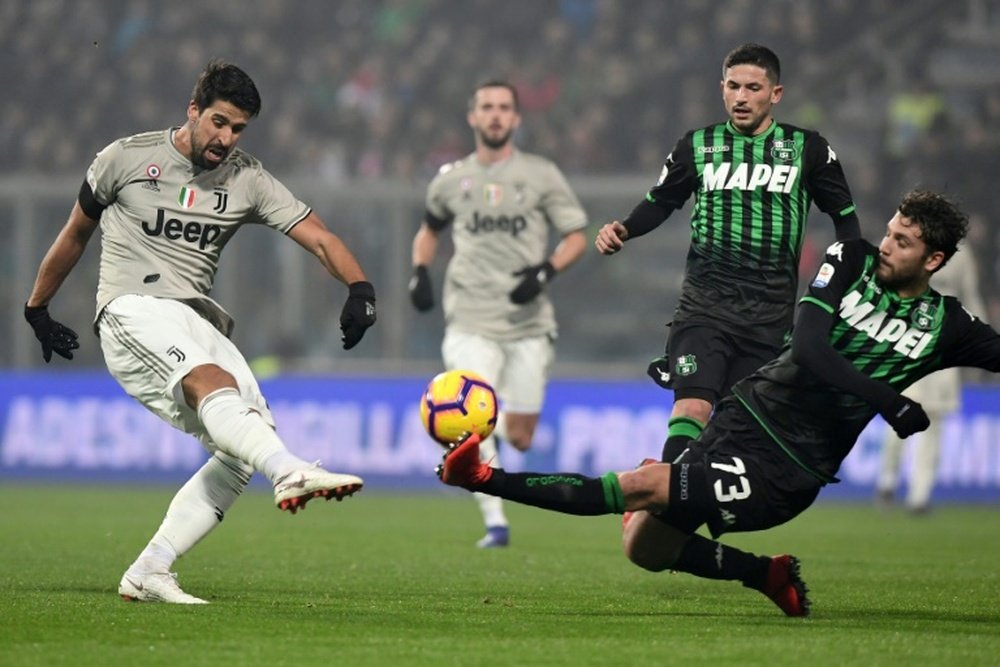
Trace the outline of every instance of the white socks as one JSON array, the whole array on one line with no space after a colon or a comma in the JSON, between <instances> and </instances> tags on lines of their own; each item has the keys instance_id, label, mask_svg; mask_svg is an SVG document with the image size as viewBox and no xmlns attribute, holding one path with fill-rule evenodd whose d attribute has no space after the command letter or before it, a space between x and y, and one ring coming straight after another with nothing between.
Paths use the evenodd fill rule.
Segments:
<instances>
[{"instance_id":1,"label":"white socks","mask_svg":"<svg viewBox=\"0 0 1000 667\"><path fill-rule=\"evenodd\" d=\"M508 521L504 512L501 498L474 491L473 495L479 506L486 527L508 526ZM480 460L485 463L489 463L492 467L499 467L500 465L497 455L496 439L491 436L480 443Z\"/></svg>"},{"instance_id":2,"label":"white socks","mask_svg":"<svg viewBox=\"0 0 1000 667\"><path fill-rule=\"evenodd\" d=\"M198 413L203 425L218 449L249 464L268 478L272 483L291 472L309 467L309 463L291 454L271 426L263 417L257 408L245 400L235 388L223 388L208 394L199 404Z\"/></svg>"},{"instance_id":3,"label":"white socks","mask_svg":"<svg viewBox=\"0 0 1000 667\"><path fill-rule=\"evenodd\" d=\"M201 467L175 495L158 530L130 569L141 572L167 572L176 559L188 551L221 522L224 514L243 491L253 472L249 465L218 452Z\"/></svg>"}]
</instances>

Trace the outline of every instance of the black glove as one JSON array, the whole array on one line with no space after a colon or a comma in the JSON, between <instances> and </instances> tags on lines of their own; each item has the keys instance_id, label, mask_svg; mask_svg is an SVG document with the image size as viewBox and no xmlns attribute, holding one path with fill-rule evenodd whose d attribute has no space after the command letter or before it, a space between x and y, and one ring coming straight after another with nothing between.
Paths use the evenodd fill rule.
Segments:
<instances>
[{"instance_id":1,"label":"black glove","mask_svg":"<svg viewBox=\"0 0 1000 667\"><path fill-rule=\"evenodd\" d=\"M930 426L930 421L921 405L917 402L902 395L897 395L896 399L884 411L880 409L880 414L902 440L918 432L926 430Z\"/></svg>"},{"instance_id":2,"label":"black glove","mask_svg":"<svg viewBox=\"0 0 1000 667\"><path fill-rule=\"evenodd\" d=\"M25 318L33 329L36 337L41 343L42 347L43 357L46 363L50 362L53 351L67 359L73 359L72 350L79 348L78 335L71 329L51 318L46 306L30 307L25 303L24 312Z\"/></svg>"},{"instance_id":3,"label":"black glove","mask_svg":"<svg viewBox=\"0 0 1000 667\"><path fill-rule=\"evenodd\" d=\"M342 310L340 321L342 336L343 348L348 351L359 343L366 330L376 322L375 296L374 289L370 282L362 281L349 284L349 296Z\"/></svg>"},{"instance_id":4,"label":"black glove","mask_svg":"<svg viewBox=\"0 0 1000 667\"><path fill-rule=\"evenodd\" d=\"M509 295L512 302L516 304L526 304L538 296L546 283L550 281L556 272L552 264L547 261L540 265L527 267L514 273L515 276L523 276L522 280Z\"/></svg>"},{"instance_id":5,"label":"black glove","mask_svg":"<svg viewBox=\"0 0 1000 667\"><path fill-rule=\"evenodd\" d=\"M414 268L414 272L410 280L408 285L411 301L416 309L421 312L426 312L433 308L434 304L434 298L428 268L424 265L419 265Z\"/></svg>"}]
</instances>

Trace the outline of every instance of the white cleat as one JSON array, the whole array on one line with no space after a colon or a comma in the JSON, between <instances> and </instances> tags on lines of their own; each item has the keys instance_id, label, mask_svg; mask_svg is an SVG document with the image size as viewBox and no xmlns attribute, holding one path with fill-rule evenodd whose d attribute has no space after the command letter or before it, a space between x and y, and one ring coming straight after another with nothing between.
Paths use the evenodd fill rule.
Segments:
<instances>
[{"instance_id":1,"label":"white cleat","mask_svg":"<svg viewBox=\"0 0 1000 667\"><path fill-rule=\"evenodd\" d=\"M178 586L176 573L167 572L137 573L127 571L122 577L118 591L120 596L127 601L162 602L177 604L210 604L205 600L186 593Z\"/></svg>"},{"instance_id":2,"label":"white cleat","mask_svg":"<svg viewBox=\"0 0 1000 667\"><path fill-rule=\"evenodd\" d=\"M338 501L360 490L363 485L363 480L357 476L334 473L325 470L314 463L310 468L293 472L278 480L274 485L275 503L280 510L287 510L294 514L298 509L303 509L306 503L313 498L321 497L329 500L334 498Z\"/></svg>"}]
</instances>

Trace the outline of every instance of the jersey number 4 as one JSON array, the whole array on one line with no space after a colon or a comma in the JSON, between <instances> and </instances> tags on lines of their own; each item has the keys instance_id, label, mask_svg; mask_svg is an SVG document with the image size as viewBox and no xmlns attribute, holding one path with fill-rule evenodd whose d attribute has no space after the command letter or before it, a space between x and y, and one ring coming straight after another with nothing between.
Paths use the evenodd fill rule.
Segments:
<instances>
[{"instance_id":1,"label":"jersey number 4","mask_svg":"<svg viewBox=\"0 0 1000 667\"><path fill-rule=\"evenodd\" d=\"M713 489L716 497L719 502L729 502L747 499L751 494L750 484L748 480L744 475L746 471L743 461L738 457L732 457L733 465L715 462L711 463L711 467L736 476L736 480L739 484L733 484L724 489L722 480L718 479L714 482Z\"/></svg>"}]
</instances>

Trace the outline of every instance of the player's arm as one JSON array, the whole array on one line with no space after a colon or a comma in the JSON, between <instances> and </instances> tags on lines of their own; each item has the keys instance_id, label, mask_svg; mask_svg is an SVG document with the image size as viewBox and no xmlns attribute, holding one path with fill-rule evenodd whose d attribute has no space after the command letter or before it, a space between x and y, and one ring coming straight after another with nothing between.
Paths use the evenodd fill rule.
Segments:
<instances>
[{"instance_id":1,"label":"player's arm","mask_svg":"<svg viewBox=\"0 0 1000 667\"><path fill-rule=\"evenodd\" d=\"M836 239L840 241L861 238L860 224L847 180L838 157L825 138L817 133L812 135L806 140L804 160L806 167L805 187L815 201L818 208L829 215L834 224Z\"/></svg>"},{"instance_id":2,"label":"player's arm","mask_svg":"<svg viewBox=\"0 0 1000 667\"><path fill-rule=\"evenodd\" d=\"M624 220L620 222L616 220L603 226L595 239L595 246L601 254L610 255L622 249L626 241L646 234L658 227L676 210L681 208L697 187L697 171L692 159L693 151L691 147L689 133L676 144L672 152L668 155L657 182Z\"/></svg>"},{"instance_id":3,"label":"player's arm","mask_svg":"<svg viewBox=\"0 0 1000 667\"><path fill-rule=\"evenodd\" d=\"M446 226L447 221L436 217L428 210L412 242L411 257L413 273L409 282L408 288L413 306L422 313L431 310L434 304L433 290L429 272L429 267L436 256L439 243L439 232Z\"/></svg>"},{"instance_id":4,"label":"player's arm","mask_svg":"<svg viewBox=\"0 0 1000 667\"><path fill-rule=\"evenodd\" d=\"M79 202L75 202L68 219L44 257L40 265L33 288L27 302L28 307L43 307L47 306L69 274L78 262L99 223L84 212Z\"/></svg>"},{"instance_id":5,"label":"player's arm","mask_svg":"<svg viewBox=\"0 0 1000 667\"><path fill-rule=\"evenodd\" d=\"M556 273L561 273L578 260L583 254L586 248L587 242L585 234L583 230L577 230L565 234L557 245L548 261Z\"/></svg>"},{"instance_id":6,"label":"player's arm","mask_svg":"<svg viewBox=\"0 0 1000 667\"><path fill-rule=\"evenodd\" d=\"M898 392L888 384L872 378L860 371L834 348L830 342L830 334L840 300L858 274L858 267L862 260L861 241L850 243L835 243L828 251L824 263L809 288L809 293L801 300L792 335L791 348L793 361L830 385L857 396L873 407L893 428L902 439L927 428L929 421L921 406L916 402Z\"/></svg>"},{"instance_id":7,"label":"player's arm","mask_svg":"<svg viewBox=\"0 0 1000 667\"><path fill-rule=\"evenodd\" d=\"M340 322L344 349L350 349L360 341L366 331L376 320L374 287L367 280L360 265L355 257L338 236L329 231L315 212L311 212L288 232L289 236L318 259L328 273L348 286L349 294L341 313Z\"/></svg>"},{"instance_id":8,"label":"player's arm","mask_svg":"<svg viewBox=\"0 0 1000 667\"><path fill-rule=\"evenodd\" d=\"M67 359L73 359L72 350L79 348L77 333L70 328L51 318L48 311L48 305L78 262L98 225L103 207L97 204L88 183L84 182L78 199L75 203L66 222L40 264L32 290L24 306L24 315L42 346L43 357L47 364L54 352Z\"/></svg>"},{"instance_id":9,"label":"player's arm","mask_svg":"<svg viewBox=\"0 0 1000 667\"><path fill-rule=\"evenodd\" d=\"M1000 373L1000 335L991 327L965 308L965 305L950 297L946 297L947 319L947 332L942 333L942 344L944 351L942 358L943 367L973 367Z\"/></svg>"}]
</instances>

